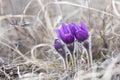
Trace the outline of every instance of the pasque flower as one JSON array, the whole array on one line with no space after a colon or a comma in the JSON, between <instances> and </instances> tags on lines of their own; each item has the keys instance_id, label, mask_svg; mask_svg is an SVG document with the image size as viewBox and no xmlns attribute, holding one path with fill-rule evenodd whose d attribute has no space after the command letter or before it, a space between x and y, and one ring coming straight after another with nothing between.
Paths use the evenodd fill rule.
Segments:
<instances>
[{"instance_id":1,"label":"pasque flower","mask_svg":"<svg viewBox=\"0 0 120 80\"><path fill-rule=\"evenodd\" d=\"M55 39L54 42L54 47L59 54L64 58L66 57L65 51L62 44L59 39Z\"/></svg>"},{"instance_id":2,"label":"pasque flower","mask_svg":"<svg viewBox=\"0 0 120 80\"><path fill-rule=\"evenodd\" d=\"M64 65L64 67L66 70L68 66L67 63L67 57L66 59L67 55L66 57L66 52L63 45L59 39L55 39L54 42L54 47L56 50L62 57Z\"/></svg>"},{"instance_id":3,"label":"pasque flower","mask_svg":"<svg viewBox=\"0 0 120 80\"><path fill-rule=\"evenodd\" d=\"M68 24L65 24L63 22L60 29L56 29L56 31L59 37L61 38L64 43L69 44L74 42L74 36L71 31Z\"/></svg>"},{"instance_id":4,"label":"pasque flower","mask_svg":"<svg viewBox=\"0 0 120 80\"><path fill-rule=\"evenodd\" d=\"M80 25L78 25L74 23L67 24L63 23L62 24L60 27L61 28L56 29L56 32L59 38L60 39L55 39L54 42L54 47L59 54L63 57L65 66L67 67L67 59L66 48L64 48L65 45L64 44L65 42L66 45L71 54L71 56L70 54L73 65L76 65L74 53L75 49L74 46L75 48L74 42L75 38L78 42L82 42L86 40L87 38L88 40L89 35L86 25L82 22L81 21ZM61 44L61 40L64 42L63 44L62 42Z\"/></svg>"},{"instance_id":5,"label":"pasque flower","mask_svg":"<svg viewBox=\"0 0 120 80\"><path fill-rule=\"evenodd\" d=\"M81 21L80 25L75 24L73 23L69 24L69 29L70 27L71 32L79 42L82 42L86 40L89 36L88 31L85 24L82 22Z\"/></svg>"}]
</instances>

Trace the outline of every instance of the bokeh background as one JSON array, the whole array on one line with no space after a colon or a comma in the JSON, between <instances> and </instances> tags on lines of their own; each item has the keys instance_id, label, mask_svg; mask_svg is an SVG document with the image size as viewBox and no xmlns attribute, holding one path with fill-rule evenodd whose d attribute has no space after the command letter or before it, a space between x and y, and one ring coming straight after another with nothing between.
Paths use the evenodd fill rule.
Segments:
<instances>
[{"instance_id":1,"label":"bokeh background","mask_svg":"<svg viewBox=\"0 0 120 80\"><path fill-rule=\"evenodd\" d=\"M116 58L120 57L120 5L120 1L118 0L0 0L0 80L8 80L6 79L15 80L31 80L31 75L33 79L34 80L80 80L78 76L71 77L71 74L77 74L80 72L79 76L84 72L88 72L85 70L80 71L82 70L79 67L76 71L64 72L63 68L63 64L61 59L57 52L55 50L53 45L54 39L58 37L57 36L55 32L55 29L61 25L61 23L70 23L74 22L75 23L80 24L80 21L83 21L86 25L89 30L89 32L91 35L91 43L93 58L94 64L95 62L96 66L101 65L102 65L106 67L106 64L110 64L112 58ZM99 79L95 78L98 80L102 80L101 78ZM110 79L104 78L103 79L109 80ZM113 78L113 80L118 80L115 78ZM84 74L87 78L88 74L86 75ZM111 75L113 75L112 72ZM120 80L120 76L119 79Z\"/></svg>"}]
</instances>

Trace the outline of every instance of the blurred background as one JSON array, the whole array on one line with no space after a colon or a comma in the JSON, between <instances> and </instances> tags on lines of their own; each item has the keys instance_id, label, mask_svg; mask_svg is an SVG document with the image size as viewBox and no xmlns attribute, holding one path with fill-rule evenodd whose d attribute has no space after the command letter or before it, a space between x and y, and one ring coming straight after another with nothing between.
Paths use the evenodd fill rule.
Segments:
<instances>
[{"instance_id":1,"label":"blurred background","mask_svg":"<svg viewBox=\"0 0 120 80\"><path fill-rule=\"evenodd\" d=\"M59 76L62 72L62 63L58 56L56 51L54 50L53 43L54 39L58 37L57 36L54 30L58 27L59 27L61 23L70 23L74 22L75 23L80 24L80 21L82 21L86 24L89 31L92 35L91 39L92 39L91 45L92 49L93 59L95 62L102 63L106 60L112 58L112 57L116 58L120 53L120 1L118 0L0 0L0 66L1 80L5 80L10 78L12 80L14 79L17 80L19 79L23 80L23 79L23 77L20 78L20 74L18 74L18 68L19 66L20 73L24 75L32 72L31 69L35 72L34 76L44 76L44 80L66 80L71 78L60 79L61 76ZM29 61L33 55L32 53L34 53L35 61ZM24 80L32 80L28 78ZM49 74L51 73L55 73L53 75ZM46 73L41 75L40 73ZM33 52L31 51L34 50ZM78 80L80 79L75 79Z\"/></svg>"}]
</instances>

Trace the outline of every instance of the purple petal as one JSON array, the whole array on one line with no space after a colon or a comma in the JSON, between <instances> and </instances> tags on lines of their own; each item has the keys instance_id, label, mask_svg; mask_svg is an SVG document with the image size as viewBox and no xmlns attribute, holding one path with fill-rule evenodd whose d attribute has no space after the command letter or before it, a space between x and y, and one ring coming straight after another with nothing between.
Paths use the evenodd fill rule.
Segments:
<instances>
[{"instance_id":1,"label":"purple petal","mask_svg":"<svg viewBox=\"0 0 120 80\"><path fill-rule=\"evenodd\" d=\"M88 31L86 26L82 21L80 24L82 30Z\"/></svg>"},{"instance_id":2,"label":"purple petal","mask_svg":"<svg viewBox=\"0 0 120 80\"><path fill-rule=\"evenodd\" d=\"M67 44L74 42L74 36L71 32L68 24L66 24L62 23L62 25L60 29L56 29L56 32L59 38L62 39L63 42Z\"/></svg>"},{"instance_id":3,"label":"purple petal","mask_svg":"<svg viewBox=\"0 0 120 80\"><path fill-rule=\"evenodd\" d=\"M63 47L60 41L58 40L60 39L55 39L54 42L54 46L56 50L61 49Z\"/></svg>"},{"instance_id":4,"label":"purple petal","mask_svg":"<svg viewBox=\"0 0 120 80\"><path fill-rule=\"evenodd\" d=\"M63 23L62 22L61 31L65 34L69 33L68 25Z\"/></svg>"},{"instance_id":5,"label":"purple petal","mask_svg":"<svg viewBox=\"0 0 120 80\"><path fill-rule=\"evenodd\" d=\"M65 35L65 34L61 36L61 38L63 41L64 42L67 44L72 43L74 40L74 36L71 34L69 34Z\"/></svg>"},{"instance_id":6,"label":"purple petal","mask_svg":"<svg viewBox=\"0 0 120 80\"><path fill-rule=\"evenodd\" d=\"M82 42L87 39L89 35L88 36L88 32L80 30L76 32L75 35L76 39L80 42Z\"/></svg>"},{"instance_id":7,"label":"purple petal","mask_svg":"<svg viewBox=\"0 0 120 80\"><path fill-rule=\"evenodd\" d=\"M72 34L68 34L70 35L66 36L67 42L66 43L68 44L74 42L74 36Z\"/></svg>"},{"instance_id":8,"label":"purple petal","mask_svg":"<svg viewBox=\"0 0 120 80\"><path fill-rule=\"evenodd\" d=\"M62 44L59 39L55 39L54 42L54 47L59 54L64 58L66 57L65 51Z\"/></svg>"},{"instance_id":9,"label":"purple petal","mask_svg":"<svg viewBox=\"0 0 120 80\"><path fill-rule=\"evenodd\" d=\"M57 32L58 37L64 41L66 41L66 37L65 37L63 32L59 29L56 29L56 34Z\"/></svg>"},{"instance_id":10,"label":"purple petal","mask_svg":"<svg viewBox=\"0 0 120 80\"><path fill-rule=\"evenodd\" d=\"M73 23L72 23L68 25L70 26L69 27L72 34L75 35L75 33L77 30L77 25Z\"/></svg>"}]
</instances>

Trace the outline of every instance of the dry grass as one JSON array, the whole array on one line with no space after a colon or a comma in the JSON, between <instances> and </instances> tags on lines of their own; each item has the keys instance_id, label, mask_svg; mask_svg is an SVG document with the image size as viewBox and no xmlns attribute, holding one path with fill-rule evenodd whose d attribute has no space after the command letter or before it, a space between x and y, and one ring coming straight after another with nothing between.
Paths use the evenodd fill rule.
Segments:
<instances>
[{"instance_id":1,"label":"dry grass","mask_svg":"<svg viewBox=\"0 0 120 80\"><path fill-rule=\"evenodd\" d=\"M56 80L120 80L120 0L73 0L75 1L69 0L0 0L0 80ZM63 62L61 58L55 50L53 46L53 42L55 38L57 38L55 31L54 33L55 28L59 27L62 22L69 23L73 22L78 23L81 21L84 21L88 27L90 36L88 42L89 40L89 48L91 55L90 64L86 62L87 57L86 56L84 47L77 45L76 48L78 52L76 59L77 59L77 63L75 67L71 68L71 65L68 69L64 70ZM87 66L92 64L92 67Z\"/></svg>"}]
</instances>

